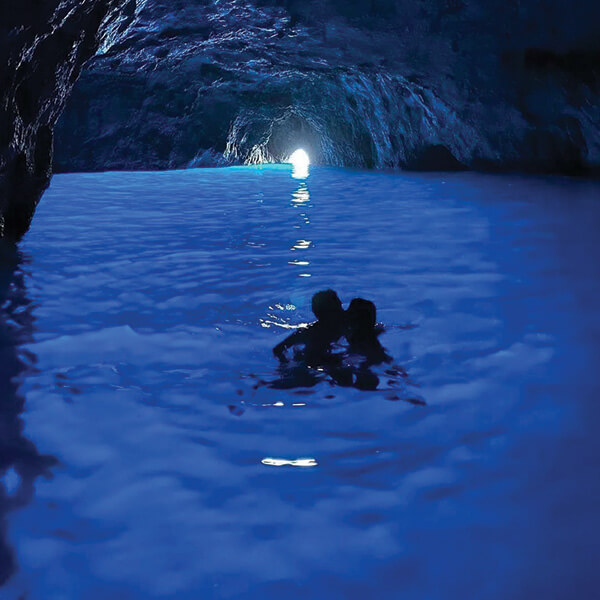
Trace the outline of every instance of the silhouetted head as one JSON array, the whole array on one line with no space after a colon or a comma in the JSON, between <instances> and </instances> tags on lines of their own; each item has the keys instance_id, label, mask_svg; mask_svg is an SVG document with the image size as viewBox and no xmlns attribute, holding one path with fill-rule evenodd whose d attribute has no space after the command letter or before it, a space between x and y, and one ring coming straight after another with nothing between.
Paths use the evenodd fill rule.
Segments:
<instances>
[{"instance_id":1,"label":"silhouetted head","mask_svg":"<svg viewBox=\"0 0 600 600\"><path fill-rule=\"evenodd\" d=\"M360 298L354 298L351 302L346 312L347 339L351 342L359 341L376 334L375 326L376 324L376 308L373 302Z\"/></svg>"},{"instance_id":2,"label":"silhouetted head","mask_svg":"<svg viewBox=\"0 0 600 600\"><path fill-rule=\"evenodd\" d=\"M315 293L312 299L312 310L318 321L335 320L340 320L344 318L344 313L341 302L336 292L330 289Z\"/></svg>"}]
</instances>

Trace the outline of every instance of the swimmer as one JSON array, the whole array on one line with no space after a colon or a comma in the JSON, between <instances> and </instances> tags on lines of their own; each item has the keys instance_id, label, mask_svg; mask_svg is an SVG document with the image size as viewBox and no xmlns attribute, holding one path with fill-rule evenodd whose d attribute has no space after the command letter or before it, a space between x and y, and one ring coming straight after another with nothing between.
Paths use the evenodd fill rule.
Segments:
<instances>
[{"instance_id":1,"label":"swimmer","mask_svg":"<svg viewBox=\"0 0 600 600\"><path fill-rule=\"evenodd\" d=\"M382 327L376 325L376 308L373 302L360 298L354 298L345 313L345 335L349 345L348 350L350 354L362 355L365 359L365 366L384 363L390 363L392 359L385 351L378 338L383 331Z\"/></svg>"},{"instance_id":2,"label":"swimmer","mask_svg":"<svg viewBox=\"0 0 600 600\"><path fill-rule=\"evenodd\" d=\"M329 289L315 293L312 299L312 310L317 320L306 327L296 331L274 347L273 352L282 362L287 362L285 351L290 348L301 345L305 346L302 358L304 363L311 366L319 366L332 360L331 346L341 338L345 331L345 314L340 299L335 291Z\"/></svg>"}]
</instances>

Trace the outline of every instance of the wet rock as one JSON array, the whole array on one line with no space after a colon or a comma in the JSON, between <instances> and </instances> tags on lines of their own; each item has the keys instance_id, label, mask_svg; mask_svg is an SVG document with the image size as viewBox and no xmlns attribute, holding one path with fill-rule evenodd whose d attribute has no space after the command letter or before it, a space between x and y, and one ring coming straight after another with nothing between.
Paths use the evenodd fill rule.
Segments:
<instances>
[{"instance_id":1,"label":"wet rock","mask_svg":"<svg viewBox=\"0 0 600 600\"><path fill-rule=\"evenodd\" d=\"M95 53L100 44L116 37L126 26L134 14L135 0L51 0L44 2L33 0L22 0L18 2L1 2L0 7L0 157L0 237L19 239L27 230L39 198L50 181L52 160L53 128L84 63Z\"/></svg>"},{"instance_id":2,"label":"wet rock","mask_svg":"<svg viewBox=\"0 0 600 600\"><path fill-rule=\"evenodd\" d=\"M443 0L372 0L368 2L333 0L176 1L148 0L125 37L93 59L79 82L57 130L57 170L158 169L283 160L298 147L304 147L316 163L357 167L450 170L466 168L574 173L588 173L600 169L600 44L594 25L600 17L600 6L581 0L566 5L560 0L549 0L542 11L534 0L516 2Z\"/></svg>"},{"instance_id":3,"label":"wet rock","mask_svg":"<svg viewBox=\"0 0 600 600\"><path fill-rule=\"evenodd\" d=\"M368 2L344 0L92 0L25 0L0 5L0 235L18 239L27 229L40 196L49 183L55 136L54 166L57 171L94 171L110 169L160 169L284 160L295 148L304 147L315 163L372 168L517 170L585 174L600 171L600 41L595 27L600 18L600 4L581 0L546 0L542 13L538 1L473 0L372 0ZM67 101L84 63L95 54L71 96ZM68 107L55 130L55 124L66 103Z\"/></svg>"}]
</instances>

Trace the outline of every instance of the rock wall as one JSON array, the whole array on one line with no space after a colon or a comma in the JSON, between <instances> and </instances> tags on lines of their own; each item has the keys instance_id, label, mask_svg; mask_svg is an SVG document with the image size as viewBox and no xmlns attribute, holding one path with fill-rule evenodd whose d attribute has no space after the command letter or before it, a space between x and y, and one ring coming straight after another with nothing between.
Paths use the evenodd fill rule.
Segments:
<instances>
[{"instance_id":1,"label":"rock wall","mask_svg":"<svg viewBox=\"0 0 600 600\"><path fill-rule=\"evenodd\" d=\"M135 0L23 0L12 2L4 0L0 5L0 237L19 239L27 229L38 201L50 180L52 159L53 129L84 63L94 54L100 44L116 37L134 17Z\"/></svg>"},{"instance_id":2,"label":"rock wall","mask_svg":"<svg viewBox=\"0 0 600 600\"><path fill-rule=\"evenodd\" d=\"M600 4L591 0L418 0L47 0L23 0L0 5L0 236L18 239L26 230L51 173L54 126L66 103L67 109L58 126L55 162L57 170L153 169L279 160L303 145L316 163L362 167L428 169L470 168L592 174L600 169L600 39L595 26L600 20ZM67 101L85 61L93 59Z\"/></svg>"},{"instance_id":3,"label":"rock wall","mask_svg":"<svg viewBox=\"0 0 600 600\"><path fill-rule=\"evenodd\" d=\"M371 168L447 169L466 168L590 174L600 168L600 41L595 28L600 19L600 4L585 0L472 0L253 0L147 0L123 40L107 46L92 60L78 83L57 130L56 170L157 169L283 160L298 146L306 147L315 163Z\"/></svg>"}]
</instances>

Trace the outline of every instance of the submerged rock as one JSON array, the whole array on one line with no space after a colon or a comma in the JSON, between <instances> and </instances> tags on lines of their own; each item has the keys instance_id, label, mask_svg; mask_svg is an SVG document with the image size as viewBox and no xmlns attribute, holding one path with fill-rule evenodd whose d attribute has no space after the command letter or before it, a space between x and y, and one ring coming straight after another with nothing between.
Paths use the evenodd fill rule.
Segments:
<instances>
[{"instance_id":1,"label":"submerged rock","mask_svg":"<svg viewBox=\"0 0 600 600\"><path fill-rule=\"evenodd\" d=\"M371 168L446 169L466 168L581 173L600 169L600 45L595 30L600 8L584 0L575 0L567 6L559 0L546 1L543 15L534 0L516 2L443 0L373 0L364 3L341 0L219 0L147 0L123 40L103 48L82 75L57 130L56 170L158 169L283 160L299 146L306 149L315 163Z\"/></svg>"},{"instance_id":2,"label":"submerged rock","mask_svg":"<svg viewBox=\"0 0 600 600\"><path fill-rule=\"evenodd\" d=\"M27 230L38 201L50 181L52 158L53 128L84 63L94 54L100 44L114 38L127 25L134 13L135 0L51 0L43 2L32 0L21 0L17 2L4 1L0 5L0 131L0 237L19 238Z\"/></svg>"}]
</instances>

